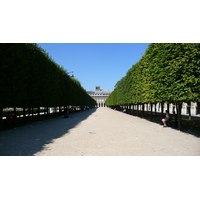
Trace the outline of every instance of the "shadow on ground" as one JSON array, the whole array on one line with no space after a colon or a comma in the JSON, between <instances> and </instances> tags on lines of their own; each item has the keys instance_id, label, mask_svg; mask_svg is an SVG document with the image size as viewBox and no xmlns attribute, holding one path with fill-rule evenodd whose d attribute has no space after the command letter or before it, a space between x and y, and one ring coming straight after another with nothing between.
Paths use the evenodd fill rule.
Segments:
<instances>
[{"instance_id":1,"label":"shadow on ground","mask_svg":"<svg viewBox=\"0 0 200 200\"><path fill-rule=\"evenodd\" d=\"M88 111L84 111L76 113L70 114L69 118L65 118L62 116L43 121L36 122L23 126L13 129L0 132L0 156L31 156L45 148L46 144L52 143L52 140L56 139L69 132L69 130L78 125L82 121L86 119L93 113L96 111L96 107Z\"/></svg>"},{"instance_id":2,"label":"shadow on ground","mask_svg":"<svg viewBox=\"0 0 200 200\"><path fill-rule=\"evenodd\" d=\"M185 132L183 133L194 135L194 136L199 138L200 136L200 117L192 116L190 120L189 117L190 116L182 115L182 127L181 132ZM139 111L139 112L134 111L127 109L124 110L126 111L122 111L122 110L118 108L117 111L126 113L127 114L144 119L148 121L150 121L157 124L161 126L163 126L163 124L161 120L162 116L161 113L152 113L146 112L143 113ZM173 129L178 130L178 124L177 119L175 123L170 123L168 126Z\"/></svg>"},{"instance_id":3,"label":"shadow on ground","mask_svg":"<svg viewBox=\"0 0 200 200\"><path fill-rule=\"evenodd\" d=\"M198 117L192 117L192 120L189 120L188 117L184 116L182 116L182 128L181 132L185 132L184 133L193 135L197 137L200 137L200 118ZM157 114L156 117L154 114L151 119L150 114L145 114L143 117L135 115L132 115L138 117L139 117L151 122L156 123L161 126L163 126L163 124L161 120L161 115ZM170 124L169 127L174 129L177 130L178 130L178 124Z\"/></svg>"}]
</instances>

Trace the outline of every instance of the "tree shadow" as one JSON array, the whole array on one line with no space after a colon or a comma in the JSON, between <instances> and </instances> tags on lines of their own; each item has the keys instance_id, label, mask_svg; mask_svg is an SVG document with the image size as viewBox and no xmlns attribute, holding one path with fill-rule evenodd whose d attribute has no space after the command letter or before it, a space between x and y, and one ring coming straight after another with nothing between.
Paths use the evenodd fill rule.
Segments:
<instances>
[{"instance_id":1,"label":"tree shadow","mask_svg":"<svg viewBox=\"0 0 200 200\"><path fill-rule=\"evenodd\" d=\"M185 132L183 133L194 135L194 136L199 138L200 136L200 117L192 117L191 121L190 119L189 121L188 116L183 116L182 114L182 128L181 132ZM142 116L141 112L139 116L136 114L130 114L136 117L139 117L146 120L157 124L163 126L163 124L161 120L162 115L158 113L155 115L154 113L152 116L148 113L146 113ZM174 124L170 123L169 126L169 127L173 129L178 130L178 122ZM127 114L129 114L128 112Z\"/></svg>"},{"instance_id":2,"label":"tree shadow","mask_svg":"<svg viewBox=\"0 0 200 200\"><path fill-rule=\"evenodd\" d=\"M52 143L54 139L58 138L65 134L68 134L70 129L71 129L77 125L82 121L88 118L91 114L95 112L97 108L93 108L88 111L84 111L76 113L70 114L69 118L65 118L61 116L42 121L36 122L12 129L0 132L0 156L31 156L40 151L44 149L46 144Z\"/></svg>"},{"instance_id":3,"label":"tree shadow","mask_svg":"<svg viewBox=\"0 0 200 200\"><path fill-rule=\"evenodd\" d=\"M183 117L182 120L182 129L180 131L184 133L194 135L194 136L199 138L200 136L200 129L197 125L196 127L196 123L193 123L197 121L192 120L187 120L187 119ZM150 120L149 118L146 118L146 120L159 124L162 126L163 126L161 119L162 118L156 118L156 117ZM178 130L178 123L176 124L170 124L167 126L173 129ZM199 123L199 122L200 121L196 122Z\"/></svg>"}]
</instances>

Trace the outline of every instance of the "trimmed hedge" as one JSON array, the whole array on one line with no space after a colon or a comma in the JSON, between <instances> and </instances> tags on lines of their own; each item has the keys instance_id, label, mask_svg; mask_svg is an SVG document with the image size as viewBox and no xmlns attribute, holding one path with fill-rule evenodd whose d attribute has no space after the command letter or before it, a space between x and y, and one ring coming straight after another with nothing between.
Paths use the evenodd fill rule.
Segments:
<instances>
[{"instance_id":1,"label":"trimmed hedge","mask_svg":"<svg viewBox=\"0 0 200 200\"><path fill-rule=\"evenodd\" d=\"M9 44L5 43L0 45L0 105L1 109L7 107L20 107L24 108L41 107L52 107L73 105L80 106L94 106L96 103L94 99L88 95L86 91L82 87L78 81L70 76L68 74L63 68L53 61L43 49L36 44L29 43L13 44Z\"/></svg>"},{"instance_id":2,"label":"trimmed hedge","mask_svg":"<svg viewBox=\"0 0 200 200\"><path fill-rule=\"evenodd\" d=\"M114 90L106 100L106 105L111 106L142 104L149 104L161 103L162 105L165 103L171 103L176 104L180 115L181 107L182 103L185 102L189 104L191 102L200 102L200 44L198 43L159 43L151 43L148 47L144 55L127 73L116 85Z\"/></svg>"}]
</instances>

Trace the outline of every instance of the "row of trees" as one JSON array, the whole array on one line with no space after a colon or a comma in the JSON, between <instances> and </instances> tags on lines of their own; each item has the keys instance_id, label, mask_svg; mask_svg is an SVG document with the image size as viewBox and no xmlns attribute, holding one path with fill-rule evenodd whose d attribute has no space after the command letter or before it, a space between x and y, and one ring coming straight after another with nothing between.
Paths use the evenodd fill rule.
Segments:
<instances>
[{"instance_id":1,"label":"row of trees","mask_svg":"<svg viewBox=\"0 0 200 200\"><path fill-rule=\"evenodd\" d=\"M151 43L148 47L145 53L139 61L129 69L125 77L118 81L114 90L108 98L106 104L110 106L127 105L140 104L144 104L151 103L149 104L161 103L162 105L165 103L172 103L177 105L179 118L181 121L181 107L183 102L189 103L192 102L200 102L200 44L192 43ZM181 129L181 123L179 120L179 128Z\"/></svg>"},{"instance_id":2,"label":"row of trees","mask_svg":"<svg viewBox=\"0 0 200 200\"><path fill-rule=\"evenodd\" d=\"M76 106L94 106L96 103L94 99L89 96L78 80L68 75L67 71L66 71L49 57L48 53L36 44L27 43L17 44L6 43L4 44L0 44L0 110L6 107L18 107L27 108L48 107L69 106L67 105Z\"/></svg>"}]
</instances>

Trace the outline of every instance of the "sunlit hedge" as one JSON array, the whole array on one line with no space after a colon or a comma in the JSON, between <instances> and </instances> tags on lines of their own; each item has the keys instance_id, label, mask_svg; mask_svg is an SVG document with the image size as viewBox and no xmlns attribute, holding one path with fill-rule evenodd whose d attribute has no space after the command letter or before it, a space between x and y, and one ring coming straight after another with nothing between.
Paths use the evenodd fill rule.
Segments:
<instances>
[{"instance_id":1,"label":"sunlit hedge","mask_svg":"<svg viewBox=\"0 0 200 200\"><path fill-rule=\"evenodd\" d=\"M187 43L181 44L183 43L173 44L174 43L166 44L167 43L161 44L150 44L142 58L127 72L126 76L121 79L116 85L115 90L111 94L106 101L106 105L128 105L133 104L152 103L163 102L170 103L193 102L200 102L200 44Z\"/></svg>"}]
</instances>

